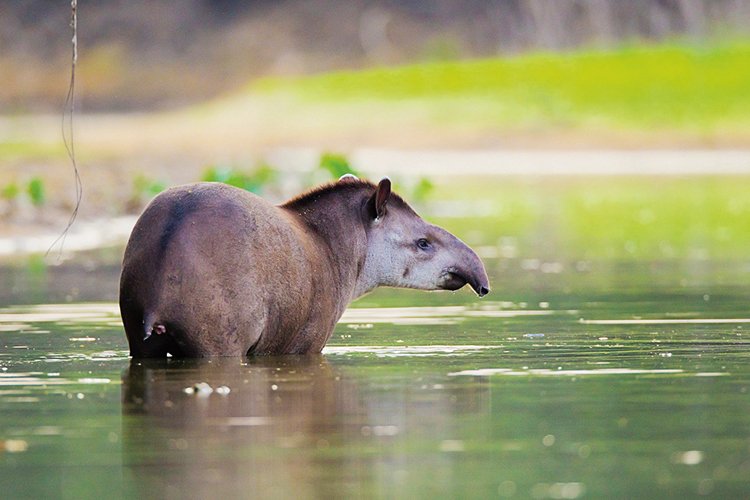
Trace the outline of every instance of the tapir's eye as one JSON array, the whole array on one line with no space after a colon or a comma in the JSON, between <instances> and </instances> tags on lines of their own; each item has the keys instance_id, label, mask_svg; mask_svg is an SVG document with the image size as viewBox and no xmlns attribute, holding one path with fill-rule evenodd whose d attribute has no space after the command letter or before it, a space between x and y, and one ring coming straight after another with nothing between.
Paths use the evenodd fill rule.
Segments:
<instances>
[{"instance_id":1,"label":"tapir's eye","mask_svg":"<svg viewBox=\"0 0 750 500\"><path fill-rule=\"evenodd\" d=\"M432 245L428 240L424 238L419 238L416 243L418 248L422 250L426 250L431 249Z\"/></svg>"}]
</instances>

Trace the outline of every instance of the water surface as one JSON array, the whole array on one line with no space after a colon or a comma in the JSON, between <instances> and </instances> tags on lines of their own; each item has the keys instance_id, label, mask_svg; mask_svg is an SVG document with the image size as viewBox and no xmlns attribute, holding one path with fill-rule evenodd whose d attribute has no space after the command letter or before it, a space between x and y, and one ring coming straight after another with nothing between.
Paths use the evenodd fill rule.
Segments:
<instances>
[{"instance_id":1,"label":"water surface","mask_svg":"<svg viewBox=\"0 0 750 500\"><path fill-rule=\"evenodd\" d=\"M744 303L748 289L713 287L710 296L695 289L652 289L638 293L563 293L553 287L531 301L472 300L470 294L422 294L388 291L383 296L407 298L413 306L368 307L378 296L369 297L345 315L323 355L198 361L171 360L143 362L129 360L115 303L103 302L14 306L0 309L0 481L7 497L95 497L116 494L162 498L236 496L313 497L349 496L409 498L434 496L540 498L694 496L744 497L750 490L750 352ZM634 283L653 274L648 267L630 273ZM577 286L576 273L563 273L557 279Z\"/></svg>"},{"instance_id":2,"label":"water surface","mask_svg":"<svg viewBox=\"0 0 750 500\"><path fill-rule=\"evenodd\" d=\"M745 208L713 191L711 205L692 205L699 188L677 187L672 201L685 200L684 206L660 205L635 189L617 187L616 194L636 208L646 202L653 214L637 212L627 232L606 220L621 209L602 211L594 193L583 191L585 204L566 190L541 189L514 195L508 187L499 212L482 220L446 219L445 225L464 236L486 260L494 292L480 301L467 290L451 293L381 290L360 300L344 315L323 355L192 361L130 361L116 303L119 250L79 256L52 267L34 259L0 265L0 489L4 498L239 498L243 497L306 498L683 498L688 497L745 498L750 496L750 266L743 256ZM527 200L538 200L552 216L542 218ZM598 227L563 222L593 220L598 213ZM447 204L443 211L458 218L457 205ZM732 192L738 184L730 180L720 184ZM673 224L655 225L666 213ZM703 229L728 225L714 235Z\"/></svg>"}]
</instances>

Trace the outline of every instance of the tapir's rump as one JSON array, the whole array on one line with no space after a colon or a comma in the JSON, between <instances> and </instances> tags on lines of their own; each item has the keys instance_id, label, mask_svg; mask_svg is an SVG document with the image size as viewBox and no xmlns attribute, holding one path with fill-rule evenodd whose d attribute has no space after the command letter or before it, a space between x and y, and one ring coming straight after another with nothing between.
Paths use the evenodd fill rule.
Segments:
<instances>
[{"instance_id":1,"label":"tapir's rump","mask_svg":"<svg viewBox=\"0 0 750 500\"><path fill-rule=\"evenodd\" d=\"M136 224L125 251L120 286L120 307L132 357L165 357L242 356L250 354L286 354L320 352L333 331L335 325L350 301L380 285L432 289L456 289L468 283L481 296L489 291L489 283L482 263L472 250L450 233L421 219L402 199L390 192L390 182L386 178L377 185L349 177L304 194L278 207L248 192L219 183L201 183L176 187L159 194L146 208Z\"/></svg>"}]
</instances>

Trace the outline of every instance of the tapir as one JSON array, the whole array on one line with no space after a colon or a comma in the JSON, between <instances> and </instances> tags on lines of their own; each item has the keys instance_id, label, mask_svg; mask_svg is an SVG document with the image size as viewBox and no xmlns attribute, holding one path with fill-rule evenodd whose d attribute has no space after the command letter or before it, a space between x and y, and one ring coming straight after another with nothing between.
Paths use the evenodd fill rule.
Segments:
<instances>
[{"instance_id":1,"label":"tapir","mask_svg":"<svg viewBox=\"0 0 750 500\"><path fill-rule=\"evenodd\" d=\"M318 187L277 206L250 192L220 183L197 183L170 188L154 198L137 220L125 250L120 285L120 309L132 357L196 357L320 353L349 303L379 286L402 287L429 290L457 290L468 283L480 297L488 294L490 285L483 263L472 249L449 232L423 220L401 197L391 191L391 182L385 177L378 185L346 175L338 181Z\"/></svg>"}]
</instances>

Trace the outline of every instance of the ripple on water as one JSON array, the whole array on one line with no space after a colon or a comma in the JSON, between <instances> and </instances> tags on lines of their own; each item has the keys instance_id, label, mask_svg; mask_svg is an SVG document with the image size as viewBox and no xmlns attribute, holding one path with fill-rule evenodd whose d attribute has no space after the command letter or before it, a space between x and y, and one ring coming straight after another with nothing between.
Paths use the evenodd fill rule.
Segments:
<instances>
[{"instance_id":1,"label":"ripple on water","mask_svg":"<svg viewBox=\"0 0 750 500\"><path fill-rule=\"evenodd\" d=\"M63 378L50 378L46 375L40 372L25 372L20 373L4 373L0 374L0 386L7 387L19 387L42 386L65 385L71 383L71 381Z\"/></svg>"},{"instance_id":2,"label":"ripple on water","mask_svg":"<svg viewBox=\"0 0 750 500\"><path fill-rule=\"evenodd\" d=\"M472 369L449 373L448 376L492 376L496 375L515 376L529 376L533 375L542 376L575 376L598 375L628 375L651 374L681 374L686 372L681 369L642 369L620 368L580 369L559 370L555 369L533 369L519 370L508 368L484 368L482 369Z\"/></svg>"},{"instance_id":3,"label":"ripple on water","mask_svg":"<svg viewBox=\"0 0 750 500\"><path fill-rule=\"evenodd\" d=\"M371 324L375 323L399 325L436 325L455 324L467 318L510 318L526 316L547 316L561 312L548 309L516 309L508 310L503 308L503 303L489 303L477 308L462 306L407 307L353 308L346 310L339 323L346 324ZM576 311L562 311L568 314Z\"/></svg>"},{"instance_id":4,"label":"ripple on water","mask_svg":"<svg viewBox=\"0 0 750 500\"><path fill-rule=\"evenodd\" d=\"M750 323L750 318L650 318L646 319L609 319L593 320L579 319L580 324L597 325L679 325L702 324L741 324Z\"/></svg>"},{"instance_id":5,"label":"ripple on water","mask_svg":"<svg viewBox=\"0 0 750 500\"><path fill-rule=\"evenodd\" d=\"M0 331L15 331L32 328L33 323L57 323L66 324L93 323L108 326L114 324L120 325L119 319L120 315L118 306L114 303L77 303L73 304L45 304L9 307L0 309Z\"/></svg>"},{"instance_id":6,"label":"ripple on water","mask_svg":"<svg viewBox=\"0 0 750 500\"><path fill-rule=\"evenodd\" d=\"M57 373L51 374L47 374L39 372L28 372L26 373L8 373L0 374L0 387L8 387L14 389L5 389L0 392L0 401L5 402L22 403L38 402L39 400L31 391L56 386L102 385L112 384L111 378L97 377L69 378L61 377Z\"/></svg>"},{"instance_id":7,"label":"ripple on water","mask_svg":"<svg viewBox=\"0 0 750 500\"><path fill-rule=\"evenodd\" d=\"M76 352L62 353L49 353L41 356L40 360L49 363L57 363L77 360L100 361L112 361L125 360L129 359L129 351L125 350L116 351L112 350L107 350L88 354Z\"/></svg>"},{"instance_id":8,"label":"ripple on water","mask_svg":"<svg viewBox=\"0 0 750 500\"><path fill-rule=\"evenodd\" d=\"M493 345L426 345L424 346L328 346L323 350L323 354L336 355L359 354L365 353L374 355L378 357L419 357L440 355L457 356L461 356L473 354L484 350L495 349L501 349L503 346Z\"/></svg>"}]
</instances>

